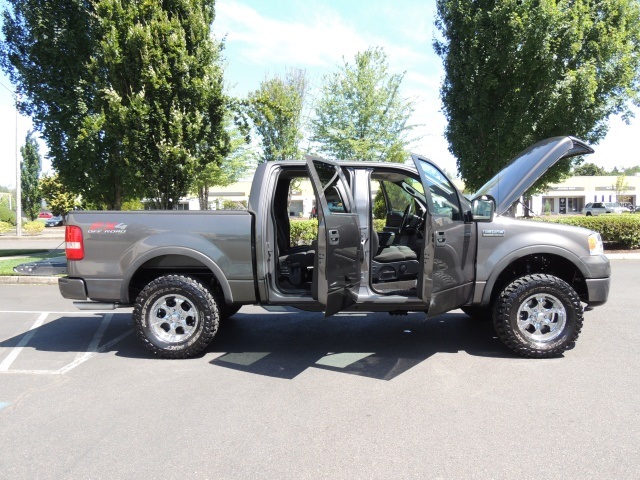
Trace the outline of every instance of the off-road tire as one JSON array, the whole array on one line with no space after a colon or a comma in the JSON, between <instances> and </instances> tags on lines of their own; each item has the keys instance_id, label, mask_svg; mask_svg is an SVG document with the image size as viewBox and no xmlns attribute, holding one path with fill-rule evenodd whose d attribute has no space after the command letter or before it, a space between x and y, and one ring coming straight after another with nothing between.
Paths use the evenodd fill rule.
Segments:
<instances>
[{"instance_id":1,"label":"off-road tire","mask_svg":"<svg viewBox=\"0 0 640 480\"><path fill-rule=\"evenodd\" d=\"M583 325L583 309L578 296L571 286L559 278L545 274L533 274L517 278L505 288L496 300L493 318L494 326L498 336L508 348L525 357L544 358L556 357L574 346Z\"/></svg>"},{"instance_id":2,"label":"off-road tire","mask_svg":"<svg viewBox=\"0 0 640 480\"><path fill-rule=\"evenodd\" d=\"M207 347L217 332L219 321L217 302L209 289L198 280L187 276L167 275L158 278L147 284L137 297L132 316L134 330L146 348L157 356L165 358L187 358L195 355Z\"/></svg>"}]
</instances>

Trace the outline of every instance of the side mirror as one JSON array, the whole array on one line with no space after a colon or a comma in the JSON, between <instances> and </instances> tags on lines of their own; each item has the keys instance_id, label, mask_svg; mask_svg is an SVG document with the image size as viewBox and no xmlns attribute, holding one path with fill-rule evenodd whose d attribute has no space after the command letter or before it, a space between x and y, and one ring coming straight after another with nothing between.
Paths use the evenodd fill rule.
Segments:
<instances>
[{"instance_id":1,"label":"side mirror","mask_svg":"<svg viewBox=\"0 0 640 480\"><path fill-rule=\"evenodd\" d=\"M473 221L480 222L491 222L494 216L496 207L496 203L494 198L490 196L483 196L475 198L472 202L472 208L471 212Z\"/></svg>"}]
</instances>

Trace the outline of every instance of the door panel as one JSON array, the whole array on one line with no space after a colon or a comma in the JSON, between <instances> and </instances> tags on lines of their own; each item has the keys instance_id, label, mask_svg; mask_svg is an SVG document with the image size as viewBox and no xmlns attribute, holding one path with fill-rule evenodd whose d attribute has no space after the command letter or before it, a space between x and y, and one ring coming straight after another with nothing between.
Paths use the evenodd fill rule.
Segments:
<instances>
[{"instance_id":1,"label":"door panel","mask_svg":"<svg viewBox=\"0 0 640 480\"><path fill-rule=\"evenodd\" d=\"M354 203L347 181L338 164L314 157L307 157L307 168L319 203L318 216L319 225L316 257L317 255L317 293L318 301L325 306L325 318L355 303L360 283L360 271L362 259L362 252L359 223L357 215L353 210Z\"/></svg>"},{"instance_id":2,"label":"door panel","mask_svg":"<svg viewBox=\"0 0 640 480\"><path fill-rule=\"evenodd\" d=\"M471 297L475 272L475 224L465 224L458 191L446 177L432 164L418 156L414 155L413 158L420 175L427 198L429 213L427 217L425 236L426 241L424 273L422 295L422 300L430 305L427 316L431 317L463 305Z\"/></svg>"}]
</instances>

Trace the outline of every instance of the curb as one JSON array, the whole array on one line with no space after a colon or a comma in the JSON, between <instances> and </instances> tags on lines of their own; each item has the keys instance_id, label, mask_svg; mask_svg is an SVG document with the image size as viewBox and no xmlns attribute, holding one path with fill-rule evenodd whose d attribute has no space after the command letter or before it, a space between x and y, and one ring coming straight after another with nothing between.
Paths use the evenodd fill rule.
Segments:
<instances>
[{"instance_id":1,"label":"curb","mask_svg":"<svg viewBox=\"0 0 640 480\"><path fill-rule=\"evenodd\" d=\"M618 253L616 254L605 254L606 257L611 260L617 260L621 259L628 260L640 260L640 253Z\"/></svg>"},{"instance_id":2,"label":"curb","mask_svg":"<svg viewBox=\"0 0 640 480\"><path fill-rule=\"evenodd\" d=\"M59 277L45 276L0 276L0 285L9 285L13 284L28 285L57 285Z\"/></svg>"}]
</instances>

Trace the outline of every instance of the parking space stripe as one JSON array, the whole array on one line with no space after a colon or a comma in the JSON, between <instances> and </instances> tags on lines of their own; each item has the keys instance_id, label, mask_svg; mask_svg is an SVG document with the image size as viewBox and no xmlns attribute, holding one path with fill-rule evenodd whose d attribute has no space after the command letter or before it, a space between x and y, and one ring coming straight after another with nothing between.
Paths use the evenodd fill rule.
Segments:
<instances>
[{"instance_id":1,"label":"parking space stripe","mask_svg":"<svg viewBox=\"0 0 640 480\"><path fill-rule=\"evenodd\" d=\"M87 352L83 354L83 355L54 373L60 374L64 374L88 360L94 356L98 354L103 352L112 346L116 344L131 334L134 330L129 330L119 336L108 342L98 349L92 352Z\"/></svg>"},{"instance_id":2,"label":"parking space stripe","mask_svg":"<svg viewBox=\"0 0 640 480\"><path fill-rule=\"evenodd\" d=\"M42 312L36 321L29 330L20 341L17 346L13 349L0 365L0 371L7 371L11 365L15 360L34 335L36 333L36 329L42 325L49 314L48 312Z\"/></svg>"}]
</instances>

